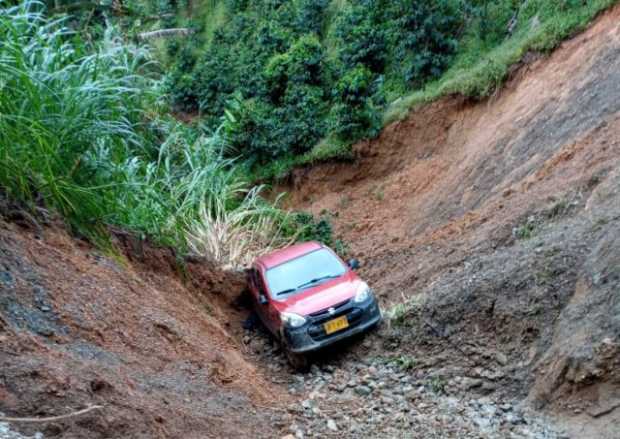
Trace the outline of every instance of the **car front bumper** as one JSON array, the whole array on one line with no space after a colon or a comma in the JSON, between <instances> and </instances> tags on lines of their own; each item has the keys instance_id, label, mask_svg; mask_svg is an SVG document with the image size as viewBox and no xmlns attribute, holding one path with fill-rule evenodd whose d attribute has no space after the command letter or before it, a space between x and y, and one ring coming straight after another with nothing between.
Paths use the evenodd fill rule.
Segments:
<instances>
[{"instance_id":1,"label":"car front bumper","mask_svg":"<svg viewBox=\"0 0 620 439\"><path fill-rule=\"evenodd\" d=\"M381 312L378 304L374 296L368 302L359 304L350 302L340 308L336 314L319 316L316 317L308 316L309 322L300 328L284 328L283 334L287 347L291 352L298 353L306 353L312 351L318 350L327 346L365 331L369 329L380 322L382 318ZM349 327L340 331L330 334L324 333L323 324L327 321L337 318L346 314L349 322Z\"/></svg>"}]
</instances>

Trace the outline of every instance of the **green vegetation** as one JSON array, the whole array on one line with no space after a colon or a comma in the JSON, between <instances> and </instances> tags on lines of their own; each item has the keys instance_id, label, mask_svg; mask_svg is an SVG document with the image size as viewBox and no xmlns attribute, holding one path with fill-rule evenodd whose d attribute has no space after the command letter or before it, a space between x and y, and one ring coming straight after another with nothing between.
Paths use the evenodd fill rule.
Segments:
<instances>
[{"instance_id":1,"label":"green vegetation","mask_svg":"<svg viewBox=\"0 0 620 439\"><path fill-rule=\"evenodd\" d=\"M39 11L41 4L27 2L0 11L0 186L7 197L34 211L43 208L58 212L76 232L104 245L107 241L107 226L117 226L160 243L173 246L183 252L190 250L213 258L235 264L239 253L281 245L299 234L288 215L259 196L260 188L252 188L242 179L234 160L225 157L229 144L224 136L225 126L213 132L208 132L199 127L188 127L166 116L167 108L162 101L161 83L157 81L157 65L151 62L147 49L129 44L112 28L108 28L97 42L89 43L67 28L65 20L50 20ZM330 228L320 231L320 238L331 239ZM314 234L303 229L304 238Z\"/></svg>"},{"instance_id":2,"label":"green vegetation","mask_svg":"<svg viewBox=\"0 0 620 439\"><path fill-rule=\"evenodd\" d=\"M505 78L509 68L529 50L546 51L586 23L615 0L564 0L549 2L542 0L261 0L135 1L93 4L57 1L48 10L39 2L0 3L0 132L0 185L3 195L33 211L43 208L60 213L76 233L105 245L108 226L116 226L180 250L204 254L226 263L240 263L239 255L297 240L319 239L346 254L346 244L334 239L329 215L290 214L265 201L255 183L285 176L293 166L331 159L352 159L351 143L377 134L384 123L404 116L413 106L453 92L478 98L492 93ZM173 27L188 27L192 36L153 39L148 46L138 45L140 32ZM184 124L169 115L171 108L194 115L194 123ZM411 308L409 303L394 309L394 324ZM516 236L525 239L534 232L526 225ZM385 196L382 187L370 194L379 201Z\"/></svg>"},{"instance_id":3,"label":"green vegetation","mask_svg":"<svg viewBox=\"0 0 620 439\"><path fill-rule=\"evenodd\" d=\"M437 376L432 376L428 381L428 386L431 390L433 392L437 394L445 394L446 392L447 383L445 379L443 377Z\"/></svg>"},{"instance_id":4,"label":"green vegetation","mask_svg":"<svg viewBox=\"0 0 620 439\"><path fill-rule=\"evenodd\" d=\"M548 51L575 31L584 27L598 13L616 0L562 0L555 2L540 0L290 0L260 0L252 2L241 0L204 0L193 3L143 0L144 15L168 13L168 18L153 26L183 26L196 30L191 39L171 39L162 50L162 56L169 68L166 87L177 110L196 114L212 129L220 125L222 118L231 147L227 152L229 157L242 157L252 179L260 181L283 176L294 166L330 159L351 159L350 145L357 140L376 136L383 125L405 116L411 108L445 95L458 94L479 98L492 94L507 76L509 69L529 51Z\"/></svg>"},{"instance_id":5,"label":"green vegetation","mask_svg":"<svg viewBox=\"0 0 620 439\"><path fill-rule=\"evenodd\" d=\"M453 64L441 78L392 102L386 109L382 123L387 124L405 117L411 109L444 96L458 94L469 97L480 98L490 95L497 90L508 76L509 68L520 61L527 52L547 52L553 49L566 38L585 28L597 14L614 4L618 0L593 0L585 2L580 0L563 0L556 2L550 2L543 0L531 0L522 2L487 2L486 18L480 28L489 31L487 38L468 33L461 42L461 49ZM501 33L502 25L510 22L510 30L507 24L505 33ZM514 11L509 19L509 10Z\"/></svg>"}]
</instances>

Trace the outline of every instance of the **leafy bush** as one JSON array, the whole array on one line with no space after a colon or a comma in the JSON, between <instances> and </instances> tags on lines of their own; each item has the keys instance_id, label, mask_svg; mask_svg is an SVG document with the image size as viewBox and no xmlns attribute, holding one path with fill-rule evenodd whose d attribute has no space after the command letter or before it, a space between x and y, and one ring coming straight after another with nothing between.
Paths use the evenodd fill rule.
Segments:
<instances>
[{"instance_id":1,"label":"leafy bush","mask_svg":"<svg viewBox=\"0 0 620 439\"><path fill-rule=\"evenodd\" d=\"M339 44L339 57L348 69L362 63L374 72L383 72L388 55L388 49L386 41L386 27L382 22L383 17L381 11L382 1L366 1L354 2L344 10L337 20L335 34Z\"/></svg>"},{"instance_id":2,"label":"leafy bush","mask_svg":"<svg viewBox=\"0 0 620 439\"><path fill-rule=\"evenodd\" d=\"M361 65L357 66L345 74L336 85L335 89L336 99L336 104L332 107L329 120L331 130L335 135L344 140L353 141L365 137L374 137L379 131L381 127L380 112L371 99L373 88L373 76L369 69Z\"/></svg>"},{"instance_id":3,"label":"leafy bush","mask_svg":"<svg viewBox=\"0 0 620 439\"><path fill-rule=\"evenodd\" d=\"M441 72L446 66L455 49L461 23L454 0L437 0L429 7L426 2L371 0L353 1L334 11L332 3L326 0L307 0L287 1L261 0L256 2L227 3L228 19L209 36L203 34L202 51L190 72L187 68L195 63L182 59L193 55L179 54L167 81L171 97L177 108L187 111L199 110L212 129L217 126L231 99L238 101L228 112L234 116L227 131L236 154L261 166L273 161L306 154L323 138L332 135L348 142L376 135L380 121L379 113L384 103L383 80L386 75L403 88L410 84L419 84Z\"/></svg>"},{"instance_id":4,"label":"leafy bush","mask_svg":"<svg viewBox=\"0 0 620 439\"><path fill-rule=\"evenodd\" d=\"M191 11L202 11L202 22L210 23L194 42L199 59L191 70L172 68L169 89L172 98L179 108L189 111L198 109L212 130L217 126L229 100L238 95L245 108L243 121L232 140L239 155L261 169L275 161L274 169L280 169L283 163L300 163L315 156L309 152L324 139L333 139L350 144L362 138L375 136L381 124L402 116L413 103L452 93L461 93L470 96L487 96L503 81L510 65L520 59L526 48L547 50L578 26L582 26L603 8L615 0L563 0L556 2L541 0L353 0L343 1L313 0L258 0L254 2L225 0L201 0ZM176 5L178 24L190 23L183 5ZM183 65L185 56L177 49L176 64ZM404 99L398 99L413 90L419 91ZM242 125L253 133L241 134ZM357 84L360 90L345 90ZM388 111L381 122L377 116ZM442 77L442 84L433 82Z\"/></svg>"},{"instance_id":5,"label":"leafy bush","mask_svg":"<svg viewBox=\"0 0 620 439\"><path fill-rule=\"evenodd\" d=\"M403 66L400 70L406 82L411 85L420 86L430 78L435 78L441 75L447 67L458 47L458 39L463 21L462 11L456 1L450 0L439 0L432 2L424 0L394 3L394 11L390 14L394 24L388 31L388 38L393 46L395 58L404 60Z\"/></svg>"},{"instance_id":6,"label":"leafy bush","mask_svg":"<svg viewBox=\"0 0 620 439\"><path fill-rule=\"evenodd\" d=\"M317 220L313 215L307 212L296 212L291 217L291 222L289 225L296 235L298 241L302 242L313 241L318 241L330 246L334 246L333 227L328 217L324 216Z\"/></svg>"}]
</instances>

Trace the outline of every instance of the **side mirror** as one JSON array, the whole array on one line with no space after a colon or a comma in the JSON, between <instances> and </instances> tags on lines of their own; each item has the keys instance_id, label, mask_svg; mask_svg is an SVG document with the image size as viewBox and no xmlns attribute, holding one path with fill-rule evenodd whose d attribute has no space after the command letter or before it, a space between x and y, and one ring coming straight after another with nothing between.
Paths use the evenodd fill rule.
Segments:
<instances>
[{"instance_id":1,"label":"side mirror","mask_svg":"<svg viewBox=\"0 0 620 439\"><path fill-rule=\"evenodd\" d=\"M266 296L264 294L260 293L258 297L259 304L263 305L267 305L268 304L268 300Z\"/></svg>"},{"instance_id":2,"label":"side mirror","mask_svg":"<svg viewBox=\"0 0 620 439\"><path fill-rule=\"evenodd\" d=\"M360 262L356 259L350 259L347 263L349 267L353 270L355 270L359 268L360 266Z\"/></svg>"}]
</instances>

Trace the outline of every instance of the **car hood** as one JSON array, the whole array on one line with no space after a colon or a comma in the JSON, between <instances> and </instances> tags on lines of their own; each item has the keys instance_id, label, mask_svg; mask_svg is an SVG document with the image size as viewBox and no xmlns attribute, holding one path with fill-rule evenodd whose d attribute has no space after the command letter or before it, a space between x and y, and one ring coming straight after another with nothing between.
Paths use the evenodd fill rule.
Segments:
<instances>
[{"instance_id":1,"label":"car hood","mask_svg":"<svg viewBox=\"0 0 620 439\"><path fill-rule=\"evenodd\" d=\"M315 287L306 290L278 303L281 312L291 312L302 315L306 315L320 311L352 298L355 296L357 289L362 282L353 272L349 272L344 275L336 279L331 280Z\"/></svg>"}]
</instances>

